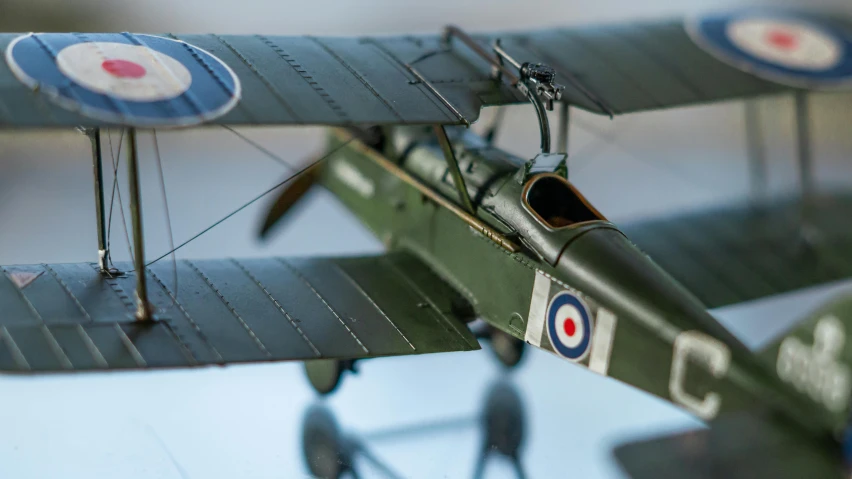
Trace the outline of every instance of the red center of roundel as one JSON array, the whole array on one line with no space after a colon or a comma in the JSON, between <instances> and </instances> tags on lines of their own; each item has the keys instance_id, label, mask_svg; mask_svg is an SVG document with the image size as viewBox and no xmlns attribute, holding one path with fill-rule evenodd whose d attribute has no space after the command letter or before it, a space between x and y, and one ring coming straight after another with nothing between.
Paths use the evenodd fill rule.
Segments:
<instances>
[{"instance_id":1,"label":"red center of roundel","mask_svg":"<svg viewBox=\"0 0 852 479\"><path fill-rule=\"evenodd\" d=\"M106 71L115 77L124 78L142 78L146 73L145 68L139 64L131 61L119 59L110 59L104 61L101 66Z\"/></svg>"},{"instance_id":2,"label":"red center of roundel","mask_svg":"<svg viewBox=\"0 0 852 479\"><path fill-rule=\"evenodd\" d=\"M781 30L770 30L767 34L767 40L771 45L784 50L791 50L797 47L798 40L795 34Z\"/></svg>"},{"instance_id":3,"label":"red center of roundel","mask_svg":"<svg viewBox=\"0 0 852 479\"><path fill-rule=\"evenodd\" d=\"M564 332L570 337L574 335L576 331L576 325L573 319L569 318L567 318L563 323Z\"/></svg>"}]
</instances>

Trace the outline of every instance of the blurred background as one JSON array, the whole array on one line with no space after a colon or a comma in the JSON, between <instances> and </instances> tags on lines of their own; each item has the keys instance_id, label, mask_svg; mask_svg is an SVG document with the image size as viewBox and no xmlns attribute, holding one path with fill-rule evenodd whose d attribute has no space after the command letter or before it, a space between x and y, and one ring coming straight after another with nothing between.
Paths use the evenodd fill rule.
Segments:
<instances>
[{"instance_id":1,"label":"blurred background","mask_svg":"<svg viewBox=\"0 0 852 479\"><path fill-rule=\"evenodd\" d=\"M345 378L342 390L323 403L319 416L316 401L297 364L242 366L207 370L41 377L0 377L0 477L53 477L274 478L311 477L303 457L305 417L321 417L359 445L353 456L361 477L469 478L476 472L486 434L479 419L495 393L510 417L520 404L520 462L527 477L623 478L609 453L616 442L644 434L700 425L687 414L656 399L532 350L518 369L507 375L487 350L480 352L364 361L359 375ZM370 35L438 32L448 22L476 31L642 20L750 5L804 6L852 15L852 4L844 0L800 2L569 0L559 2L494 0L481 2L376 0L295 2L262 0L102 1L0 0L0 31L84 31L197 32L338 35ZM620 224L745 201L750 193L741 101L608 118L574 110L570 135L571 179L608 218ZM95 261L97 252L89 143L85 136L71 131L0 131L0 264ZM227 130L212 128L158 133L175 242L180 243L283 178L288 172ZM254 239L266 202L252 206L181 250L178 257L339 255L381 251L381 245L328 194L317 189L267 243ZM820 92L809 97L817 184L823 191L848 188L852 182L851 95ZM767 197L779 197L796 191L793 99L773 96L759 101L770 168ZM239 132L291 161L304 161L321 150L324 132L317 128L246 128ZM141 162L147 251L152 258L168 250L165 208L154 161ZM511 107L498 144L526 158L538 145L538 127L530 107ZM484 465L484 477L515 477L515 465L502 456ZM128 259L120 216L113 217L113 258ZM747 316L791 313L734 307L716 313L726 322ZM150 136L140 136L141 159L153 159ZM109 135L117 149L119 133Z\"/></svg>"}]
</instances>

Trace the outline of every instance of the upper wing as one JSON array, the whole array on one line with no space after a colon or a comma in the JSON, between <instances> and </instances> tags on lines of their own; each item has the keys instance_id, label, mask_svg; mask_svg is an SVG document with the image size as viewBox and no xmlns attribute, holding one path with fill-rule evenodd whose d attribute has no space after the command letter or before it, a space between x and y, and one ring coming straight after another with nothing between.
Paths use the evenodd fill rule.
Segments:
<instances>
[{"instance_id":1,"label":"upper wing","mask_svg":"<svg viewBox=\"0 0 852 479\"><path fill-rule=\"evenodd\" d=\"M0 34L0 49L5 50L6 62L0 64L0 127L129 125L157 127L206 123L243 124L319 124L323 125L384 124L462 124L475 122L482 106L524 102L526 98L505 82L492 79L491 65L459 41L444 42L438 35L374 38L330 38L228 35L40 34L34 35ZM479 34L474 39L489 52L494 41L500 39L505 50L520 62L545 62L557 70L556 82L566 85L563 101L594 112L613 114L772 93L791 89L791 85L813 86L800 78L829 81L833 70L820 70L818 75L795 65L720 55L718 49L688 33L685 21L674 20L603 27L577 27L525 32ZM846 28L801 15L793 17L799 26L805 17L819 33L841 43ZM147 68L140 69L113 61L129 58ZM707 17L708 24L738 20L734 17ZM846 46L839 44L842 65L848 65ZM848 81L847 70L836 73Z\"/></svg>"},{"instance_id":2,"label":"upper wing","mask_svg":"<svg viewBox=\"0 0 852 479\"><path fill-rule=\"evenodd\" d=\"M132 273L112 278L104 277L90 263L8 266L0 268L0 370L18 372L130 368L179 367L240 362L326 358L354 358L479 349L479 345L464 323L472 311L468 302L415 258L402 253L382 256L335 259L267 259L180 261L177 268L177 290L172 282L172 265L163 262L148 269L149 296L157 311L157 322L143 324L133 319L136 275Z\"/></svg>"},{"instance_id":3,"label":"upper wing","mask_svg":"<svg viewBox=\"0 0 852 479\"><path fill-rule=\"evenodd\" d=\"M848 220L848 213L852 207L852 197L840 194L821 197L810 205L807 221L803 223L801 202L797 199L775 202L771 205L758 208L745 205L626 225L621 228L628 237L701 300L710 309L852 277L852 224Z\"/></svg>"}]
</instances>

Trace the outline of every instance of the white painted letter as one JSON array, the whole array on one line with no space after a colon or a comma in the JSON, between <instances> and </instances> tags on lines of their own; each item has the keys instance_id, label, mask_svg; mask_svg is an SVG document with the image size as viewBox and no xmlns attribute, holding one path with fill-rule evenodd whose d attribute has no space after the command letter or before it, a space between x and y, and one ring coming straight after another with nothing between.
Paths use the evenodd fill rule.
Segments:
<instances>
[{"instance_id":1,"label":"white painted letter","mask_svg":"<svg viewBox=\"0 0 852 479\"><path fill-rule=\"evenodd\" d=\"M697 331L684 331L679 334L674 342L673 358L669 386L670 395L673 400L690 410L703 419L708 420L717 415L721 405L721 398L716 392L707 393L704 398L698 398L687 393L684 389L688 358L691 358L705 367L715 378L722 378L726 373L730 363L730 352L726 345L715 339Z\"/></svg>"}]
</instances>

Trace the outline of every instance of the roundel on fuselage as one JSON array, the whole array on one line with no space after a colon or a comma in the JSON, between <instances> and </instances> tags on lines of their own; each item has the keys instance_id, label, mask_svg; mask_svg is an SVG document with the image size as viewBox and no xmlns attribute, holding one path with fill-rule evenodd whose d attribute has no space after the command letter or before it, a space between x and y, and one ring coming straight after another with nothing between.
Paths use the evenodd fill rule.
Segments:
<instances>
[{"instance_id":1,"label":"roundel on fuselage","mask_svg":"<svg viewBox=\"0 0 852 479\"><path fill-rule=\"evenodd\" d=\"M588 353L592 334L592 324L589 309L581 299L566 290L555 295L549 303L546 317L547 321L546 326L548 337L555 352L561 356L574 361L583 360Z\"/></svg>"}]
</instances>

